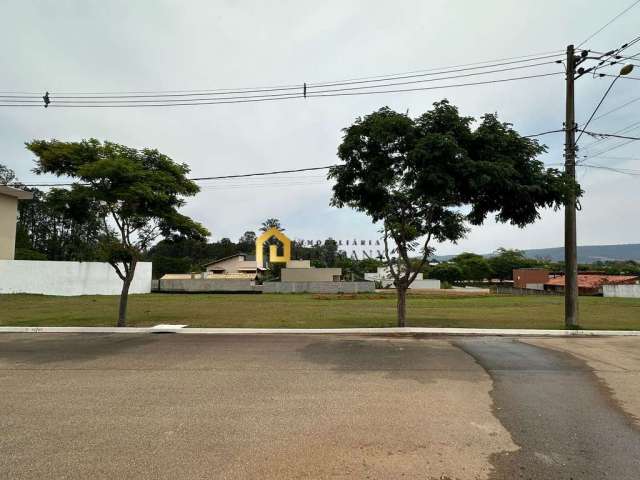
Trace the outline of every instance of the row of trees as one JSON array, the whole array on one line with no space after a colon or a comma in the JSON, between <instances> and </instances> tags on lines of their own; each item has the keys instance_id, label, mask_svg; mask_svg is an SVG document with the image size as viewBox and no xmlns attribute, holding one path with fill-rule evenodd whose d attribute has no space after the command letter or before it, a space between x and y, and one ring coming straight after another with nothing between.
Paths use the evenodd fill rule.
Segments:
<instances>
[{"instance_id":1,"label":"row of trees","mask_svg":"<svg viewBox=\"0 0 640 480\"><path fill-rule=\"evenodd\" d=\"M451 284L461 281L481 281L487 279L497 279L501 281L512 279L512 270L518 268L529 268L546 266L544 262L526 257L523 251L500 248L494 255L488 258L477 254L466 252L454 257L451 261L430 267L426 273L431 278L436 278Z\"/></svg>"},{"instance_id":2,"label":"row of trees","mask_svg":"<svg viewBox=\"0 0 640 480\"><path fill-rule=\"evenodd\" d=\"M407 289L433 253L432 242L456 242L465 236L470 225L481 225L489 215L522 228L538 219L540 209L562 206L569 192L580 194L579 186L557 169L547 169L537 157L546 149L536 141L522 136L494 114L486 114L479 121L460 115L456 107L443 100L417 118L385 108L358 119L345 130L337 154L343 162L329 169L328 178L334 181L331 204L337 208L348 207L364 213L381 226L386 263L396 284L398 326L405 326ZM65 219L80 223L95 220L99 255L110 263L123 281L118 325L125 325L128 288L139 260L160 238L170 241L185 238L202 242L208 233L204 227L178 212L185 198L197 194L198 186L187 178L188 166L174 162L156 150L138 150L112 143L91 139L83 142L33 141L26 146L36 157L35 172L71 177L75 183L64 195L61 207ZM467 255L453 263L475 277L484 267L480 259ZM316 261L331 262L331 255L325 251Z\"/></svg>"},{"instance_id":3,"label":"row of trees","mask_svg":"<svg viewBox=\"0 0 640 480\"><path fill-rule=\"evenodd\" d=\"M160 241L146 252L145 259L153 262L153 272L154 278L158 278L167 273L186 273L194 271L200 271L206 262L239 253L254 254L256 233L252 231L247 231L235 242L228 238L223 238L215 242L208 242L189 239L165 240ZM382 261L373 259L355 260L339 254L337 242L330 238L320 245L305 245L300 242L292 242L292 258L306 259L310 260L312 266L320 268L327 267L335 267L342 268L346 278L353 279L363 278L365 272L375 272L376 268L383 265ZM275 220L280 226L278 219L268 219L260 230L265 230L264 226ZM278 268L274 265L274 274L278 277Z\"/></svg>"},{"instance_id":4,"label":"row of trees","mask_svg":"<svg viewBox=\"0 0 640 480\"><path fill-rule=\"evenodd\" d=\"M487 258L473 253L466 252L453 258L448 262L443 263L427 268L424 273L431 278L436 278L451 284L462 281L481 281L487 279L496 279L500 281L512 280L512 270L520 268L544 268L554 272L564 272L564 262L557 262L547 259L528 258L521 250L511 250L500 248L495 254ZM615 261L611 260L579 265L579 271L595 271L613 275L640 275L640 263L632 260L622 261Z\"/></svg>"},{"instance_id":5,"label":"row of trees","mask_svg":"<svg viewBox=\"0 0 640 480\"><path fill-rule=\"evenodd\" d=\"M95 216L87 215L81 217L70 215L68 207L74 200L66 190L54 189L47 193L33 188L34 200L27 202L20 202L16 241L16 258L80 261L98 261L102 259L100 246L102 226ZM200 239L180 238L162 240L143 253L143 260L153 261L153 274L156 279L167 273L185 273L198 270L208 261L242 252L250 254L254 252L256 232L248 230L235 242L227 237L213 243ZM473 253L466 252L436 266L423 266L421 271L427 278L436 278L451 284L463 281L479 281L492 278L503 280L511 280L513 269L539 267L547 268L553 271L564 271L563 262L527 258L522 251L500 248L495 254L487 258ZM343 267L346 278L362 278L366 272L372 272L385 263L378 260L355 260L339 255L337 242L330 238L320 245L307 246L294 242L293 251L294 258L310 259L314 267ZM591 264L581 264L579 270L595 270L610 274L640 274L640 263L632 261L602 261ZM0 165L0 180L6 183L16 180L12 170ZM271 218L262 223L260 230L264 231L273 226L283 229L278 219ZM82 211L87 205L76 205L71 209Z\"/></svg>"},{"instance_id":6,"label":"row of trees","mask_svg":"<svg viewBox=\"0 0 640 480\"><path fill-rule=\"evenodd\" d=\"M185 204L184 198L195 195L200 188L186 177L189 171L188 165L178 163L154 149L139 150L110 142L89 139L78 142L35 140L26 144L27 149L36 155L34 173L69 177L74 181L69 189L55 188L46 193L35 191L35 202L21 202L17 228L19 257L76 260L98 260L108 262L122 281L117 326L125 326L129 288L134 277L137 264L152 245L162 238L170 240L183 239L202 241L210 234L203 226L177 211ZM0 170L3 182L18 186L14 173L5 168Z\"/></svg>"}]
</instances>

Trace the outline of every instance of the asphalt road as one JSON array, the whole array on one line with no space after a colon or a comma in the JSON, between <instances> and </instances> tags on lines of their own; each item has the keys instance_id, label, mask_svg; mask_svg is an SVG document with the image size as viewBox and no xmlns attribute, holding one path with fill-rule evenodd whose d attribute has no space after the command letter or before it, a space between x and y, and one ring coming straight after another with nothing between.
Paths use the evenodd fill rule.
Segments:
<instances>
[{"instance_id":1,"label":"asphalt road","mask_svg":"<svg viewBox=\"0 0 640 480\"><path fill-rule=\"evenodd\" d=\"M640 477L640 431L629 416L612 397L607 388L583 362L574 357L517 341L489 339L458 340L455 344L474 357L492 377L494 386L492 393L494 414L509 431L520 448L517 452L503 452L492 455L494 470L491 478L509 479L530 478L562 480L579 479L631 479Z\"/></svg>"},{"instance_id":2,"label":"asphalt road","mask_svg":"<svg viewBox=\"0 0 640 480\"><path fill-rule=\"evenodd\" d=\"M409 338L334 336L265 336L0 334L0 479L64 478L73 479L324 478L522 479L637 479L640 468L640 427L630 412L638 412L637 384L640 367L640 339L592 339L587 346L578 340L545 340L544 346L508 338ZM580 357L588 349L589 359Z\"/></svg>"}]
</instances>

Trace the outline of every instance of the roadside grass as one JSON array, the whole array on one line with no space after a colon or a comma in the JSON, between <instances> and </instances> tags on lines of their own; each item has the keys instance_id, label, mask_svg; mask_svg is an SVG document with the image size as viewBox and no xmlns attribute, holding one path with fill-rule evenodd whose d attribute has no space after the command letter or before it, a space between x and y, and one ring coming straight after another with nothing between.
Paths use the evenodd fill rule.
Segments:
<instances>
[{"instance_id":1,"label":"roadside grass","mask_svg":"<svg viewBox=\"0 0 640 480\"><path fill-rule=\"evenodd\" d=\"M343 296L300 294L149 294L129 296L128 326L146 326L162 323L186 324L195 327L314 328L385 327L396 326L395 297L391 294L367 294ZM525 297L486 295L469 297L413 294L408 297L407 321L409 326L492 328L527 328L564 329L563 320L564 298L559 296L531 296ZM60 297L33 295L0 295L0 326L114 326L117 318L118 296L102 296ZM587 329L640 330L640 299L580 297L580 326Z\"/></svg>"}]
</instances>

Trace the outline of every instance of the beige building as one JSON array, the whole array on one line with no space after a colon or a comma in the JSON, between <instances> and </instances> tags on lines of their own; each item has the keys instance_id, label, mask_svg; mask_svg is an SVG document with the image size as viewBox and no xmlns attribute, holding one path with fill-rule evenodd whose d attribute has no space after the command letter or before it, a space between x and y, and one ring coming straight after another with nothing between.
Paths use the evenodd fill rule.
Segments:
<instances>
[{"instance_id":1,"label":"beige building","mask_svg":"<svg viewBox=\"0 0 640 480\"><path fill-rule=\"evenodd\" d=\"M309 260L292 260L287 262L286 267L281 270L281 282L340 282L342 274L342 268L312 268Z\"/></svg>"},{"instance_id":2,"label":"beige building","mask_svg":"<svg viewBox=\"0 0 640 480\"><path fill-rule=\"evenodd\" d=\"M0 185L0 260L13 260L15 255L15 244L18 201L32 199L33 193L4 185Z\"/></svg>"},{"instance_id":3,"label":"beige building","mask_svg":"<svg viewBox=\"0 0 640 480\"><path fill-rule=\"evenodd\" d=\"M250 256L243 253L240 253L216 260L215 260L204 265L206 272L213 274L252 274L255 276L260 269L258 267L254 256Z\"/></svg>"}]
</instances>

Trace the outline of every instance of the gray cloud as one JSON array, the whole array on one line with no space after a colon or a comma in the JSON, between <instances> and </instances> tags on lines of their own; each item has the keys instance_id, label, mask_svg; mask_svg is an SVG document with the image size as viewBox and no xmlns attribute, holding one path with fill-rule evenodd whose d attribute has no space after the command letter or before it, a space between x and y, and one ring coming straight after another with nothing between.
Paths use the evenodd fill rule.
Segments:
<instances>
[{"instance_id":1,"label":"gray cloud","mask_svg":"<svg viewBox=\"0 0 640 480\"><path fill-rule=\"evenodd\" d=\"M143 2L33 2L3 1L0 7L3 17L0 90L67 91L145 90L244 87L308 82L398 72L562 49L570 42L578 43L629 3L625 0L607 2L549 1L425 2L327 1L319 5L308 2ZM417 115L445 96L466 114L476 116L495 111L525 134L562 127L564 103L564 81L559 77L478 87L386 95L176 108L70 110L0 109L0 161L15 169L23 181L34 180L32 158L22 144L33 138L77 139L95 137L138 147L155 147L179 161L188 163L196 176L306 167L335 163L341 129L358 117L385 105ZM256 228L265 217L278 216L293 236L306 238L343 237L375 238L376 228L361 214L329 207L330 187L318 173L290 175L282 179L206 183L198 197L190 200L185 211L208 226L215 236L237 238L244 230ZM580 244L638 242L640 226L633 220L640 199L639 178L589 169L582 179L586 192L578 222ZM500 246L531 248L562 244L562 213L549 211L534 225L523 230L490 222L473 230L460 245L439 245L440 254L464 250L490 251ZM587 45L605 51L635 36L640 9L628 13ZM611 79L584 78L577 83L577 115L580 122L589 114ZM611 132L635 121L639 106L635 105L593 123L593 130ZM637 96L637 81L619 81L603 109L611 108ZM544 137L550 151L543 158L548 163L562 162L562 135ZM616 150L618 156L640 157L635 144ZM640 163L600 159L600 163L640 169Z\"/></svg>"}]
</instances>

